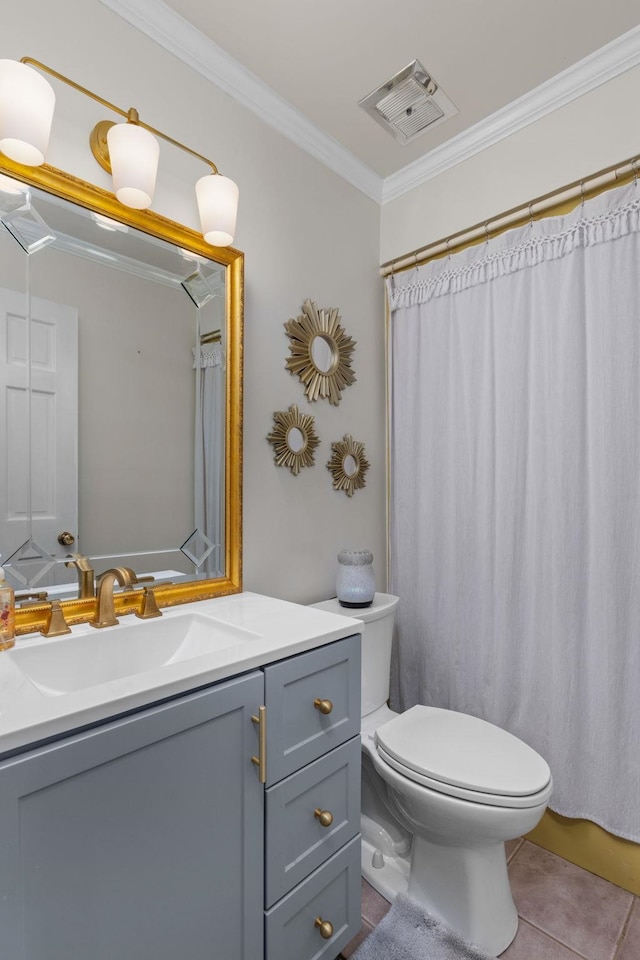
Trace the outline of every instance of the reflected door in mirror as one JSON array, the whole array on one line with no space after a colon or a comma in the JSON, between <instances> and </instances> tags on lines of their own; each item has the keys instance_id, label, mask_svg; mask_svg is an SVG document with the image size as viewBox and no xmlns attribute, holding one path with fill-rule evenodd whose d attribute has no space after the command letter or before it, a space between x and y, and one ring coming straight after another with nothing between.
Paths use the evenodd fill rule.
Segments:
<instances>
[{"instance_id":1,"label":"reflected door in mirror","mask_svg":"<svg viewBox=\"0 0 640 960\"><path fill-rule=\"evenodd\" d=\"M0 320L4 334L0 341L0 381L2 385L0 416L0 448L6 451L5 481L0 484L0 543L4 561L31 540L45 554L60 558L66 556L67 549L57 541L61 530L78 531L78 486L77 465L78 419L77 401L78 391L77 311L70 306L27 296L24 292L0 287ZM73 580L73 575L61 564L52 569L47 582L63 583ZM26 584L33 581L29 574L42 566L37 559L32 567L27 561L21 565Z\"/></svg>"}]
</instances>

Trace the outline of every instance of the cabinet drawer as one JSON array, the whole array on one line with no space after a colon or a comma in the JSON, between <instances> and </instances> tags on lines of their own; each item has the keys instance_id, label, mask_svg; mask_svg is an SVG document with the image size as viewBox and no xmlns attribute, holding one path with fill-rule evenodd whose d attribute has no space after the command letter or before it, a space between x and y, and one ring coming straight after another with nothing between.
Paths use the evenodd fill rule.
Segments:
<instances>
[{"instance_id":1,"label":"cabinet drawer","mask_svg":"<svg viewBox=\"0 0 640 960\"><path fill-rule=\"evenodd\" d=\"M356 635L265 667L265 700L267 707L267 786L273 784L359 733L360 725L360 687L361 683L360 636ZM330 712L321 712L320 706L330 707Z\"/></svg>"},{"instance_id":2,"label":"cabinet drawer","mask_svg":"<svg viewBox=\"0 0 640 960\"><path fill-rule=\"evenodd\" d=\"M266 913L266 960L334 960L338 953L360 930L361 916L360 839L358 835ZM330 922L334 933L325 941L315 924L316 918Z\"/></svg>"},{"instance_id":3,"label":"cabinet drawer","mask_svg":"<svg viewBox=\"0 0 640 960\"><path fill-rule=\"evenodd\" d=\"M356 737L266 791L266 907L271 906L358 833L360 816L361 755L360 738ZM315 815L316 809L332 815L332 822L325 827Z\"/></svg>"}]
</instances>

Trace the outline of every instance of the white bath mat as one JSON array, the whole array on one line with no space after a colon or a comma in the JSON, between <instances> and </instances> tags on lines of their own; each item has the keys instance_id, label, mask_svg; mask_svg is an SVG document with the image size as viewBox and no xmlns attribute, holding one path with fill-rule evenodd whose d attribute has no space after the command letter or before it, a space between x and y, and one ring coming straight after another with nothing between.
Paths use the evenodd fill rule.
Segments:
<instances>
[{"instance_id":1,"label":"white bath mat","mask_svg":"<svg viewBox=\"0 0 640 960\"><path fill-rule=\"evenodd\" d=\"M434 919L423 913L417 903L405 896L399 896L389 911L352 956L351 960L496 960L465 941Z\"/></svg>"}]
</instances>

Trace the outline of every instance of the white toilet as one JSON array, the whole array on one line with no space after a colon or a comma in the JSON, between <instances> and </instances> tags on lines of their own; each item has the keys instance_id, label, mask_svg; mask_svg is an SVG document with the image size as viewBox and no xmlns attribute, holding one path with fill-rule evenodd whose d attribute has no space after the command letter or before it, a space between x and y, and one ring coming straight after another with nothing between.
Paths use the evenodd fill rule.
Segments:
<instances>
[{"instance_id":1,"label":"white toilet","mask_svg":"<svg viewBox=\"0 0 640 960\"><path fill-rule=\"evenodd\" d=\"M418 705L399 715L388 708L390 658L397 597L377 593L370 608L346 609L333 599L313 606L363 620L365 624L362 647L362 873L369 883L391 902L403 891L423 905L426 911L491 955L504 951L516 935L518 920L508 881L504 842L529 832L542 817L553 789L549 766L534 750L508 732L480 719L453 711Z\"/></svg>"}]
</instances>

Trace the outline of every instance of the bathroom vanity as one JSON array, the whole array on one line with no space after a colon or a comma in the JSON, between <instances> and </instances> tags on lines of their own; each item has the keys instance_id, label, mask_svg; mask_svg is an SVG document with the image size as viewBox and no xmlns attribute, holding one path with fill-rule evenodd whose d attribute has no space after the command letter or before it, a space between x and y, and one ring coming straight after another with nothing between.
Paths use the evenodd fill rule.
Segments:
<instances>
[{"instance_id":1,"label":"bathroom vanity","mask_svg":"<svg viewBox=\"0 0 640 960\"><path fill-rule=\"evenodd\" d=\"M66 960L74 958L145 960L215 960L333 959L360 928L360 624L350 619L248 593L169 609L160 620L93 631L83 624L71 636L54 640L24 638L0 659L0 951L3 960ZM85 644L74 651L79 668L56 672L55 653L63 664L68 644ZM118 630L130 643L133 663L121 658Z\"/></svg>"}]
</instances>

